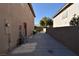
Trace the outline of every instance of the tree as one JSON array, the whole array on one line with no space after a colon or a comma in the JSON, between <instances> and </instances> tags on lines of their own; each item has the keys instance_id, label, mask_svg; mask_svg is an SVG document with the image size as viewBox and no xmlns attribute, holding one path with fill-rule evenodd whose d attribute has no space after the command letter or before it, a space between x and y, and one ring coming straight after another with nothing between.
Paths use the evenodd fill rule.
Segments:
<instances>
[{"instance_id":1,"label":"tree","mask_svg":"<svg viewBox=\"0 0 79 59\"><path fill-rule=\"evenodd\" d=\"M43 17L40 22L40 24L42 27L46 27L48 23L48 18L47 17Z\"/></svg>"},{"instance_id":2,"label":"tree","mask_svg":"<svg viewBox=\"0 0 79 59\"><path fill-rule=\"evenodd\" d=\"M47 17L43 17L40 22L40 25L43 27L48 27L46 26L52 27L53 26L53 22L52 19L51 19Z\"/></svg>"},{"instance_id":3,"label":"tree","mask_svg":"<svg viewBox=\"0 0 79 59\"><path fill-rule=\"evenodd\" d=\"M49 27L53 27L53 20L49 18L48 21L48 25Z\"/></svg>"},{"instance_id":4,"label":"tree","mask_svg":"<svg viewBox=\"0 0 79 59\"><path fill-rule=\"evenodd\" d=\"M40 22L40 26L44 27L45 25L45 23L42 19Z\"/></svg>"},{"instance_id":5,"label":"tree","mask_svg":"<svg viewBox=\"0 0 79 59\"><path fill-rule=\"evenodd\" d=\"M74 16L70 22L70 25L73 26L79 26L79 15L77 18L75 17Z\"/></svg>"}]
</instances>

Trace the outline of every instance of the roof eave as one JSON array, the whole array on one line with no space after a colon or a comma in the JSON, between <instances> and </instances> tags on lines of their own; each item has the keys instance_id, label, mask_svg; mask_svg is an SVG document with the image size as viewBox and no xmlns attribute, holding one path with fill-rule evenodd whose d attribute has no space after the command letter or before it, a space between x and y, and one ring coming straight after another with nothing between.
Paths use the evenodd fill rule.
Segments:
<instances>
[{"instance_id":1,"label":"roof eave","mask_svg":"<svg viewBox=\"0 0 79 59\"><path fill-rule=\"evenodd\" d=\"M65 7L62 7L57 13L57 14L52 17L55 18L57 16L62 12L67 9L67 8L73 4L74 3L67 3L63 6Z\"/></svg>"},{"instance_id":2,"label":"roof eave","mask_svg":"<svg viewBox=\"0 0 79 59\"><path fill-rule=\"evenodd\" d=\"M36 17L32 6L31 3L28 3L29 6L34 17Z\"/></svg>"}]
</instances>

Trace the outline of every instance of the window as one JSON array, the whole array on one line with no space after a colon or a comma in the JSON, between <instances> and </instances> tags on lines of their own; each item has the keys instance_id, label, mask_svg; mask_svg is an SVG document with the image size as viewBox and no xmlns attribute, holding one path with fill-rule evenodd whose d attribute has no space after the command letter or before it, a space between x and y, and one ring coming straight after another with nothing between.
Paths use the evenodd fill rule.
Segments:
<instances>
[{"instance_id":1,"label":"window","mask_svg":"<svg viewBox=\"0 0 79 59\"><path fill-rule=\"evenodd\" d=\"M64 19L68 17L68 11L67 11L62 15L62 19Z\"/></svg>"}]
</instances>

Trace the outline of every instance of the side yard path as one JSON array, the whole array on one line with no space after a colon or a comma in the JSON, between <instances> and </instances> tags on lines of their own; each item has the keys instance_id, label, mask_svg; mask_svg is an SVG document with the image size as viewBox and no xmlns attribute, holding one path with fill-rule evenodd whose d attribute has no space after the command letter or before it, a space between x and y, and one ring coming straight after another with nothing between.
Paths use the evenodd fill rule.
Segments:
<instances>
[{"instance_id":1,"label":"side yard path","mask_svg":"<svg viewBox=\"0 0 79 59\"><path fill-rule=\"evenodd\" d=\"M29 38L31 39L28 39L28 43L26 43L15 49L10 53L10 55L21 56L75 56L76 54L72 51L67 48L59 42L55 40L55 39L51 37L47 34L43 33L37 33L37 34Z\"/></svg>"}]
</instances>

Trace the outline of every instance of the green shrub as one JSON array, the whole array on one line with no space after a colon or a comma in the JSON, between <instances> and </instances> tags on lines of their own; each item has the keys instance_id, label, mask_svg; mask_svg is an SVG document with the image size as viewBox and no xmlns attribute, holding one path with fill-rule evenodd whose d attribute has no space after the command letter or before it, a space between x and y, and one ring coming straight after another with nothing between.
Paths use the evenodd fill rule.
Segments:
<instances>
[{"instance_id":1,"label":"green shrub","mask_svg":"<svg viewBox=\"0 0 79 59\"><path fill-rule=\"evenodd\" d=\"M37 31L35 30L33 30L33 35L37 33Z\"/></svg>"}]
</instances>

